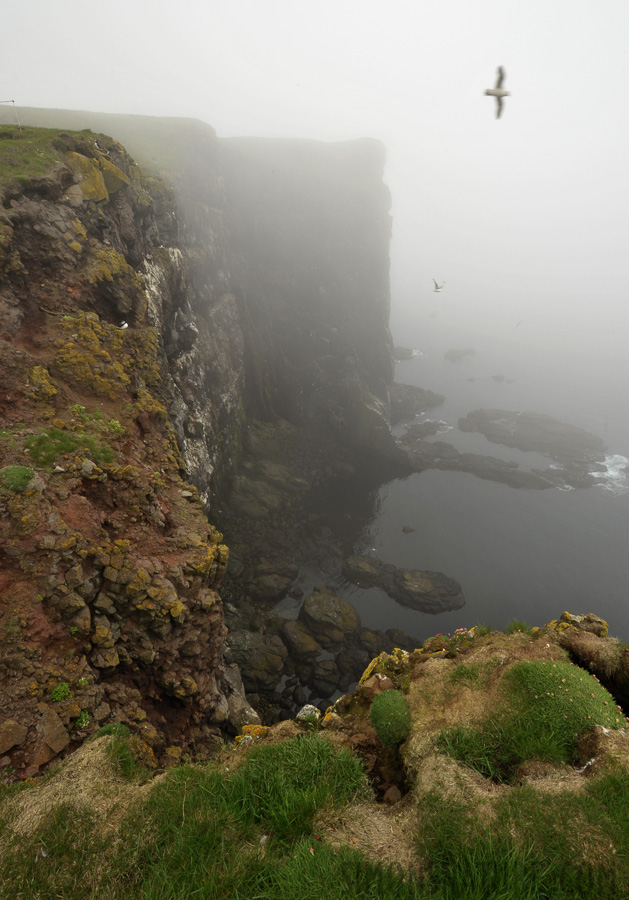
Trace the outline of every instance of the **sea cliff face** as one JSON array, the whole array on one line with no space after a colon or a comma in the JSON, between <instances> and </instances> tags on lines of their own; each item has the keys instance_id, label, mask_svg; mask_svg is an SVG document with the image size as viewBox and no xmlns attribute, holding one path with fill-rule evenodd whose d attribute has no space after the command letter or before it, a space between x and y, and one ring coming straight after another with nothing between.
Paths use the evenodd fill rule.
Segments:
<instances>
[{"instance_id":1,"label":"sea cliff face","mask_svg":"<svg viewBox=\"0 0 629 900\"><path fill-rule=\"evenodd\" d=\"M3 199L1 256L4 387L3 476L3 600L5 636L11 648L2 665L9 683L7 713L27 734L11 752L11 760L24 770L47 762L96 725L116 720L133 724L159 757L175 744L203 756L220 734L257 718L245 700L239 674L226 647L222 605L216 593L228 559L218 531L210 524L213 493L247 452L249 427L257 419L289 424L305 446L311 436L345 451L397 462L400 457L387 425L388 385L392 375L388 326L389 196L382 182L383 150L375 141L330 145L295 142L219 141L207 125L164 121L49 112L56 125L107 125L174 185L144 173L118 142L102 135L25 131L15 138ZM21 121L43 120L32 110Z\"/></svg>"},{"instance_id":2,"label":"sea cliff face","mask_svg":"<svg viewBox=\"0 0 629 900\"><path fill-rule=\"evenodd\" d=\"M0 467L0 572L3 714L19 727L1 749L18 772L35 771L100 725L114 720L132 725L150 753L167 760L194 744L196 756L208 754L224 732L258 718L245 702L238 670L225 659L225 624L218 592L229 554L220 534L208 521L195 486L184 481L186 467L168 410L186 405L169 370L168 354L184 355L190 326L186 265L180 249L172 188L140 171L119 143L103 136L16 129L4 137L3 155L17 175L3 179L0 219L0 357L2 364Z\"/></svg>"}]
</instances>

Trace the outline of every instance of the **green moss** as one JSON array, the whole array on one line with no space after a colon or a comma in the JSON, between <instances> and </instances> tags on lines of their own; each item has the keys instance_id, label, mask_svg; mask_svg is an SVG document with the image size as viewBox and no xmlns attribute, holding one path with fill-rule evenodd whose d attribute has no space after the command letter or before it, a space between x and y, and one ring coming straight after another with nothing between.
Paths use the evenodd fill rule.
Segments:
<instances>
[{"instance_id":1,"label":"green moss","mask_svg":"<svg viewBox=\"0 0 629 900\"><path fill-rule=\"evenodd\" d=\"M22 466L8 466L0 471L0 480L4 487L10 490L17 492L24 491L33 477L34 471L32 467Z\"/></svg>"},{"instance_id":2,"label":"green moss","mask_svg":"<svg viewBox=\"0 0 629 900\"><path fill-rule=\"evenodd\" d=\"M25 443L34 462L41 466L49 466L61 456L73 452L80 452L88 455L96 462L111 462L114 457L114 451L91 434L74 434L51 426L37 435L28 438Z\"/></svg>"}]
</instances>

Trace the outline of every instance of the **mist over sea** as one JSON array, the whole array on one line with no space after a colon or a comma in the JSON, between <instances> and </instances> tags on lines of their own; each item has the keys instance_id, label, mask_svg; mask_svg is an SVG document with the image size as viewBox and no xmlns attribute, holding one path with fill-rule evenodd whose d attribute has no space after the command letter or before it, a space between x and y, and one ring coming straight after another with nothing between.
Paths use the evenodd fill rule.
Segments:
<instances>
[{"instance_id":1,"label":"mist over sea","mask_svg":"<svg viewBox=\"0 0 629 900\"><path fill-rule=\"evenodd\" d=\"M628 367L615 327L600 314L599 327L578 329L585 338L579 343L559 319L546 318L541 332L525 322L508 321L504 328L464 326L447 309L444 295L437 295L425 314L395 310L391 322L394 344L416 349L413 359L396 364L396 380L446 394L446 402L414 420L443 420L445 429L434 438L453 444L458 450L490 455L529 467L545 468L550 458L488 442L482 435L458 431L458 418L480 407L541 412L598 434L607 443L610 475L604 486L582 489L523 490L484 480L467 473L431 470L389 482L375 490L373 517L354 548L400 567L442 571L461 582L467 604L458 611L431 616L401 606L377 588L364 590L346 582L336 569L302 571L301 584L306 590L317 582L328 583L357 608L364 626L385 630L399 626L418 639L482 622L501 629L516 617L538 626L568 610L574 613L594 612L609 621L610 634L629 642L629 480L621 467L629 465ZM347 483L345 492L332 499L331 519L340 530L360 498L361 486ZM476 352L455 363L445 359L446 350L468 348Z\"/></svg>"}]
</instances>

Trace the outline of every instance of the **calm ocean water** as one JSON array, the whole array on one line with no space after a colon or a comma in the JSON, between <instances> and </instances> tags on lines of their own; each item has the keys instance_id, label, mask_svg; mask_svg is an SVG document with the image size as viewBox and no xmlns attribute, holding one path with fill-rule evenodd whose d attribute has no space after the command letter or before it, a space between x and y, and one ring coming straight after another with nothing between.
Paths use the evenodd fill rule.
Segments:
<instances>
[{"instance_id":1,"label":"calm ocean water","mask_svg":"<svg viewBox=\"0 0 629 900\"><path fill-rule=\"evenodd\" d=\"M392 330L395 343L418 350L416 356L397 365L396 380L446 394L446 402L417 419L442 419L445 430L436 437L464 451L483 453L534 467L546 467L549 458L492 444L481 435L459 432L457 418L480 406L541 412L598 434L607 443L610 475L606 485L580 490L518 490L461 472L428 471L372 489L373 515L354 547L400 567L440 570L461 582L467 604L459 611L432 616L402 607L378 589L363 590L345 582L335 566L303 570L300 581L306 592L317 581L330 584L356 607L365 626L384 630L399 626L421 641L433 634L484 622L501 629L515 617L537 626L567 610L575 613L594 612L609 621L610 633L629 642L629 480L621 470L629 462L628 380L625 359L606 349L603 335L591 354L568 341L538 341L533 352L525 326L513 323L508 336L463 329L439 315L414 321L412 316L394 318ZM331 513L332 530L340 530L363 499L360 485L347 484ZM447 349L470 347L476 352L455 364L445 359ZM289 601L282 604L284 614L291 614Z\"/></svg>"}]
</instances>

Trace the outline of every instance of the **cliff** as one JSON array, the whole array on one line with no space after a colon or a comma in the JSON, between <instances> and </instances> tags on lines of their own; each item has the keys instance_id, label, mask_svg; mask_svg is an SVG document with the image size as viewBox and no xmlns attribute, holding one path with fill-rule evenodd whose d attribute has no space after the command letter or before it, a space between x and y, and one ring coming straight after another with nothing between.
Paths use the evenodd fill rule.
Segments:
<instances>
[{"instance_id":1,"label":"cliff","mask_svg":"<svg viewBox=\"0 0 629 900\"><path fill-rule=\"evenodd\" d=\"M245 702L238 670L224 659L226 630L218 592L229 554L220 534L208 521L195 487L183 480L186 468L168 410L184 405L166 357L186 339L187 275L180 250L172 189L141 172L118 142L101 135L15 128L2 133L0 237L0 358L2 365L0 456L0 571L3 713L17 728L2 741L2 753L11 750L10 763L20 773L35 771L104 722L127 722L158 757L194 744L196 755L209 754L224 730L257 718Z\"/></svg>"},{"instance_id":2,"label":"cliff","mask_svg":"<svg viewBox=\"0 0 629 900\"><path fill-rule=\"evenodd\" d=\"M218 139L210 126L195 120L109 115L83 111L19 109L20 121L33 125L96 130L116 137L143 167L161 176L174 187L182 248L188 275L187 301L170 324L175 330L167 346L170 374L178 390L169 410L191 478L207 505L233 469L246 441L246 418L285 419L299 427L351 447L361 455L373 456L409 468L390 434L388 424L388 388L393 376L389 328L389 284L390 196L383 182L384 148L373 139L333 144L292 140ZM0 108L0 123L11 121L11 110Z\"/></svg>"},{"instance_id":3,"label":"cliff","mask_svg":"<svg viewBox=\"0 0 629 900\"><path fill-rule=\"evenodd\" d=\"M239 673L225 649L223 611L216 593L228 558L219 533L207 524L213 494L247 452L260 419L293 429L300 447L327 447L313 466L313 452L299 454L295 479L305 465L309 476L335 459L368 458L400 462L386 422L391 374L388 297L389 197L382 182L383 148L373 141L328 146L306 142L221 141L203 123L50 111L47 117L60 125L100 123L119 134L175 187L142 171L119 143L103 134L3 129L2 310L5 373L4 510L4 598L21 597L6 622L16 649L5 670L19 672L9 716L20 709L28 720L24 752L11 757L24 768L41 762L42 714L65 750L78 722L136 719L159 753L174 742L203 754L220 733L256 716L243 698ZM56 684L71 685L63 706L49 705ZM46 112L25 111L21 121L46 119ZM279 531L280 551L286 557L286 536ZM248 631L247 622L233 622L236 631ZM76 671L62 661L79 657Z\"/></svg>"}]
</instances>

